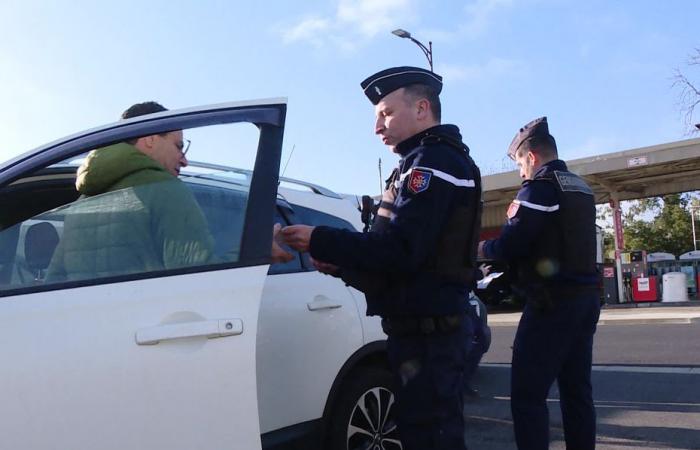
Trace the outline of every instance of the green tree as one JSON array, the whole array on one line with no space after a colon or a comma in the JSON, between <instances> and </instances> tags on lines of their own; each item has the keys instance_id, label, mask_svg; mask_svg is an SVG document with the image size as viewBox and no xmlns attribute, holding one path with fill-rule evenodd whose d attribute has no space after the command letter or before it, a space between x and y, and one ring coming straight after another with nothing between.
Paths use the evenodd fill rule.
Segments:
<instances>
[{"instance_id":1,"label":"green tree","mask_svg":"<svg viewBox=\"0 0 700 450\"><path fill-rule=\"evenodd\" d=\"M689 194L673 194L662 197L657 197L640 200L632 204L625 213L623 218L625 242L627 249L634 250L638 249L650 252L667 252L677 256L693 249L691 218L688 206L693 197Z\"/></svg>"},{"instance_id":2,"label":"green tree","mask_svg":"<svg viewBox=\"0 0 700 450\"><path fill-rule=\"evenodd\" d=\"M603 238L603 258L606 260L614 259L615 244L612 213L612 208L607 204L596 205L596 224L601 227Z\"/></svg>"}]
</instances>

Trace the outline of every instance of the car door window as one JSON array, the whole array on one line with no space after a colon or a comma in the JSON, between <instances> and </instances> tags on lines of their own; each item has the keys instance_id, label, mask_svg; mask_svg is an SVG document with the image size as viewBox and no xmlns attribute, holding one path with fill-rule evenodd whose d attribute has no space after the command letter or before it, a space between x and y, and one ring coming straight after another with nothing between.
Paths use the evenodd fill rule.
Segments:
<instances>
[{"instance_id":1,"label":"car door window","mask_svg":"<svg viewBox=\"0 0 700 450\"><path fill-rule=\"evenodd\" d=\"M0 199L6 204L17 204L16 208L4 211L0 219L0 291L4 290L79 281L97 282L126 276L154 276L165 271L200 268L210 270L220 265L242 264L240 253L251 177L249 172L206 162L180 168L179 178L169 174L167 168L134 147L131 140L94 149L81 159L71 159L39 170L0 191ZM225 151L254 155L257 143L251 133L257 133L257 128L248 123L213 126L184 131L184 137L197 136L187 157L216 156L219 163Z\"/></svg>"}]
</instances>

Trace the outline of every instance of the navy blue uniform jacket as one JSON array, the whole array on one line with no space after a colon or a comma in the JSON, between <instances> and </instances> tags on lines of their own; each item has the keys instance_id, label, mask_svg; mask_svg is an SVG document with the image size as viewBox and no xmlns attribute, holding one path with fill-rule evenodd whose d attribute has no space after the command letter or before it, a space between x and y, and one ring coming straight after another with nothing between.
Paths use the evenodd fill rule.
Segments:
<instances>
[{"instance_id":1,"label":"navy blue uniform jacket","mask_svg":"<svg viewBox=\"0 0 700 450\"><path fill-rule=\"evenodd\" d=\"M517 283L521 287L533 284L539 284L544 286L587 285L595 284L597 280L594 266L585 272L569 270L576 264L567 263L567 260L588 260L592 250L594 259L595 247L591 247L590 240L582 238L595 233L594 227L595 211L592 197L581 197L581 201L566 210L571 217L562 216L563 202L568 201L553 183L544 179L557 171L569 173L565 162L560 160L554 160L545 164L537 170L532 179L524 181L515 199L508 208L507 220L498 239L486 241L483 247L483 254L487 259L505 260L511 262L518 273L519 279ZM564 222L570 226L563 230Z\"/></svg>"},{"instance_id":2,"label":"navy blue uniform jacket","mask_svg":"<svg viewBox=\"0 0 700 450\"><path fill-rule=\"evenodd\" d=\"M458 208L470 207L475 211L480 199L474 186L480 186L479 172L468 154L468 149L458 148L427 136L442 136L461 144L461 135L455 125L440 125L424 131L400 143L396 149L402 158L399 167L401 175L393 214L389 224L380 231L361 233L321 226L314 228L310 243L310 253L316 259L337 265L343 269L365 272L373 276L381 287L370 295L367 291L368 315L395 316L436 316L460 313L469 290L468 283L449 281L431 269L431 258L436 257L437 247L448 222Z\"/></svg>"}]
</instances>

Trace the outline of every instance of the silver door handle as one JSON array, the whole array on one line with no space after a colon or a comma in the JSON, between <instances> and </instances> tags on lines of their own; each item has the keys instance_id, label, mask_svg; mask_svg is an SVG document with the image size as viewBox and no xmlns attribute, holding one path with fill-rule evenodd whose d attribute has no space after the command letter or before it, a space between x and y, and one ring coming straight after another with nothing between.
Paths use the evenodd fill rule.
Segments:
<instances>
[{"instance_id":1,"label":"silver door handle","mask_svg":"<svg viewBox=\"0 0 700 450\"><path fill-rule=\"evenodd\" d=\"M342 307L342 304L335 301L323 295L317 295L312 302L307 303L308 310L311 311L323 310L330 309L334 309Z\"/></svg>"},{"instance_id":2,"label":"silver door handle","mask_svg":"<svg viewBox=\"0 0 700 450\"><path fill-rule=\"evenodd\" d=\"M243 333L243 322L239 319L217 319L219 320L200 321L166 324L137 330L135 337L137 345L155 345L162 341L185 338L198 337L214 338L221 337L239 335Z\"/></svg>"}]
</instances>

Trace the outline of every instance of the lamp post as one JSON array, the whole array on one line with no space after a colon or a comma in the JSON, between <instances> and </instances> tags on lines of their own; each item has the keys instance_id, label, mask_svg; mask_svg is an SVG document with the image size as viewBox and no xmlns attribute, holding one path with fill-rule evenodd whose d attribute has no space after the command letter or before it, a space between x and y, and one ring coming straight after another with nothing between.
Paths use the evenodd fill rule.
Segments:
<instances>
[{"instance_id":1,"label":"lamp post","mask_svg":"<svg viewBox=\"0 0 700 450\"><path fill-rule=\"evenodd\" d=\"M697 245L696 234L694 217L697 210L700 209L700 206L690 206L689 209L690 209L691 217L692 230L693 240L694 251L697 251Z\"/></svg>"},{"instance_id":2,"label":"lamp post","mask_svg":"<svg viewBox=\"0 0 700 450\"><path fill-rule=\"evenodd\" d=\"M430 40L427 47L419 41L411 36L411 33L405 30L401 29L396 29L391 33L401 38L405 38L409 39L417 45L418 45L425 55L428 61L431 72L433 72L432 49L432 43Z\"/></svg>"}]
</instances>

